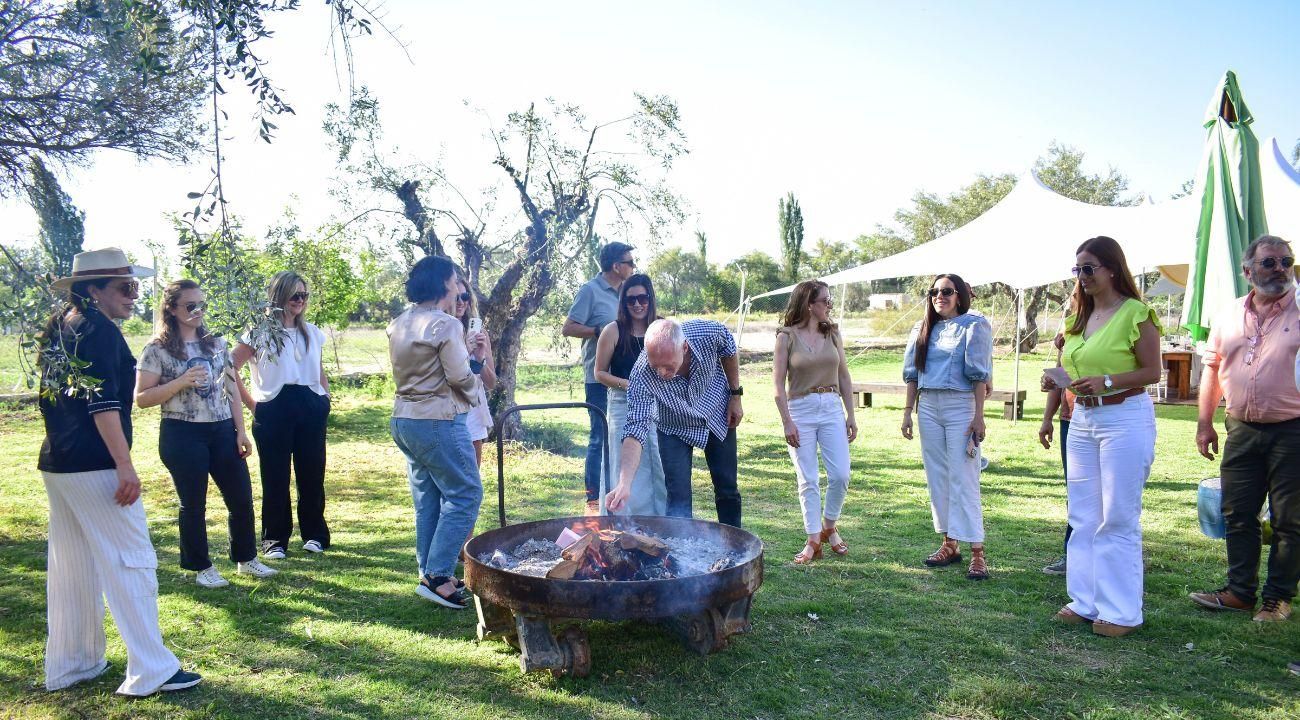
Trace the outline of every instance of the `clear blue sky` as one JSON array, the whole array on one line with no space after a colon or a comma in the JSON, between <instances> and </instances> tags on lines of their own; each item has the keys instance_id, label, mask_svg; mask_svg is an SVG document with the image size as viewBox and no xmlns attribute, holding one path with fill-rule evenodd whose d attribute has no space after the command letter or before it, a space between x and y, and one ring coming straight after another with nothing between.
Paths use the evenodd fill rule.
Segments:
<instances>
[{"instance_id":1,"label":"clear blue sky","mask_svg":"<svg viewBox=\"0 0 1300 720\"><path fill-rule=\"evenodd\" d=\"M849 240L890 219L917 189L950 192L980 173L1021 172L1055 140L1086 151L1093 171L1113 166L1129 176L1132 190L1164 199L1192 175L1201 151L1203 112L1224 69L1236 70L1261 140L1276 134L1288 152L1300 135L1300 2L1247 3L1230 10L1224 3L1011 2L666 2L630 4L601 2L458 2L390 0L387 20L408 44L413 64L382 39L357 44L358 77L379 96L392 141L431 163L441 156L449 173L471 188L494 179L481 116L464 109L465 98L497 117L547 96L581 104L595 120L627 112L633 91L670 94L679 101L692 152L673 172L673 185L689 199L694 215L678 236L683 243L696 228L708 231L715 261L756 248L776 253L776 202L788 190L801 199L809 239ZM299 115L284 119L280 138L272 147L257 142L251 122L233 125L227 163L232 207L257 235L293 200L305 225L323 222L336 208L326 192L332 165L319 129L321 105L344 98L325 51L327 19L321 0L304 0L305 10L277 22L280 33L266 54ZM69 170L66 187L88 214L88 246L136 245L143 236L172 242L163 214L186 209L185 193L206 183L207 161L180 169L107 154L90 167ZM6 237L32 237L36 228L31 212L11 201L0 210Z\"/></svg>"}]
</instances>

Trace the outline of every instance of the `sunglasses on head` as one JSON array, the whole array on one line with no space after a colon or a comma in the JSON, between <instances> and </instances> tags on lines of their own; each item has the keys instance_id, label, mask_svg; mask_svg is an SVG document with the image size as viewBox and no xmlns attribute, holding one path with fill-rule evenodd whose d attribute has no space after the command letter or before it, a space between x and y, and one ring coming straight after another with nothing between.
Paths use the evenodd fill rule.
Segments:
<instances>
[{"instance_id":1,"label":"sunglasses on head","mask_svg":"<svg viewBox=\"0 0 1300 720\"><path fill-rule=\"evenodd\" d=\"M1294 258L1290 256L1286 256L1278 258L1270 257L1259 260L1252 261L1252 264L1257 265L1267 270L1274 270L1279 268L1286 269L1291 268L1294 263Z\"/></svg>"},{"instance_id":2,"label":"sunglasses on head","mask_svg":"<svg viewBox=\"0 0 1300 720\"><path fill-rule=\"evenodd\" d=\"M205 302L188 302L183 305L184 308L188 313L193 314L197 312L205 312L209 305Z\"/></svg>"},{"instance_id":3,"label":"sunglasses on head","mask_svg":"<svg viewBox=\"0 0 1300 720\"><path fill-rule=\"evenodd\" d=\"M930 297L934 297L941 296L946 298L953 296L956 292L956 290L952 288L931 288L929 292Z\"/></svg>"},{"instance_id":4,"label":"sunglasses on head","mask_svg":"<svg viewBox=\"0 0 1300 720\"><path fill-rule=\"evenodd\" d=\"M631 306L636 305L649 305L650 299L648 294L644 294L640 295L630 295L625 297L624 301L625 305Z\"/></svg>"},{"instance_id":5,"label":"sunglasses on head","mask_svg":"<svg viewBox=\"0 0 1300 720\"><path fill-rule=\"evenodd\" d=\"M297 292L291 295L289 298L290 301L299 302L306 302L310 297L310 292L303 291L305 292Z\"/></svg>"},{"instance_id":6,"label":"sunglasses on head","mask_svg":"<svg viewBox=\"0 0 1300 720\"><path fill-rule=\"evenodd\" d=\"M1079 266L1075 266L1071 268L1071 273L1076 277L1081 274L1085 276L1092 277L1098 269L1100 269L1104 266L1098 265L1087 264Z\"/></svg>"},{"instance_id":7,"label":"sunglasses on head","mask_svg":"<svg viewBox=\"0 0 1300 720\"><path fill-rule=\"evenodd\" d=\"M459 302L468 303L471 298L471 294L468 292L461 292L456 298Z\"/></svg>"}]
</instances>

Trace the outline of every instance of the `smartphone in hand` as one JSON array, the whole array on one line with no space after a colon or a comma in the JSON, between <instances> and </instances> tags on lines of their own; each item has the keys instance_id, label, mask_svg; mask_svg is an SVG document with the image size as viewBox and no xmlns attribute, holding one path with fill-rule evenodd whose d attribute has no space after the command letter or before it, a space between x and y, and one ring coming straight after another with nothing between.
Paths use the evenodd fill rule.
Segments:
<instances>
[{"instance_id":1,"label":"smartphone in hand","mask_svg":"<svg viewBox=\"0 0 1300 720\"><path fill-rule=\"evenodd\" d=\"M482 330L482 319L477 317L473 317L469 319L468 330L471 333L476 333Z\"/></svg>"}]
</instances>

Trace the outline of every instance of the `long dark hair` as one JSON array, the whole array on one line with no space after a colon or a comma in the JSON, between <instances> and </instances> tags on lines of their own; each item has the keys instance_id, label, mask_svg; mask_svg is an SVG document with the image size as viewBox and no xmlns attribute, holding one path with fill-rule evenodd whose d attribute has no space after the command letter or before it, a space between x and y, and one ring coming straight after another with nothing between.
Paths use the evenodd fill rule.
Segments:
<instances>
[{"instance_id":1,"label":"long dark hair","mask_svg":"<svg viewBox=\"0 0 1300 720\"><path fill-rule=\"evenodd\" d=\"M87 313L98 312L90 295L89 288L93 287L103 290L114 278L99 278L99 279L79 281L71 285L67 301L47 318L40 339L42 344L52 344L63 339L66 332L78 333Z\"/></svg>"},{"instance_id":2,"label":"long dark hair","mask_svg":"<svg viewBox=\"0 0 1300 720\"><path fill-rule=\"evenodd\" d=\"M187 290L201 290L200 285L192 279L181 279L169 283L164 290L160 306L157 332L153 341L174 358L183 361L188 359L179 328L179 323L176 313L181 295ZM216 342L204 323L197 330L200 346L204 353L210 354L215 350Z\"/></svg>"},{"instance_id":3,"label":"long dark hair","mask_svg":"<svg viewBox=\"0 0 1300 720\"><path fill-rule=\"evenodd\" d=\"M1108 236L1098 236L1084 241L1076 250L1076 255L1087 252L1095 256L1102 267L1112 271L1114 275L1112 282L1116 290L1121 296L1142 301L1142 296L1134 282L1123 252L1118 242ZM1096 306L1092 297L1083 291L1081 283L1077 278L1071 299L1072 310L1074 318L1066 333L1077 335L1083 333L1089 319Z\"/></svg>"},{"instance_id":4,"label":"long dark hair","mask_svg":"<svg viewBox=\"0 0 1300 720\"><path fill-rule=\"evenodd\" d=\"M928 295L926 299L926 314L921 324L915 347L914 358L915 365L918 371L924 371L928 352L928 345L932 328L941 319ZM964 314L969 311L972 298L970 289L966 282L959 276L955 274L938 274L931 283L932 289L939 279L948 279L955 287L956 291L958 315Z\"/></svg>"},{"instance_id":5,"label":"long dark hair","mask_svg":"<svg viewBox=\"0 0 1300 720\"><path fill-rule=\"evenodd\" d=\"M798 283L791 295L783 315L782 322L783 327L798 327L804 324L811 313L810 306L816 299L821 290L826 289L829 293L829 284L819 280L809 280ZM837 327L834 322L818 322L818 330L825 336L829 336Z\"/></svg>"},{"instance_id":6,"label":"long dark hair","mask_svg":"<svg viewBox=\"0 0 1300 720\"><path fill-rule=\"evenodd\" d=\"M651 280L646 274L633 274L622 283L619 295L619 303L616 316L616 322L619 332L619 340L621 352L629 353L633 350L632 329L633 319L627 309L626 300L628 290L634 287L644 287L646 291L649 302L645 321L647 326L659 318L658 314L654 288Z\"/></svg>"}]
</instances>

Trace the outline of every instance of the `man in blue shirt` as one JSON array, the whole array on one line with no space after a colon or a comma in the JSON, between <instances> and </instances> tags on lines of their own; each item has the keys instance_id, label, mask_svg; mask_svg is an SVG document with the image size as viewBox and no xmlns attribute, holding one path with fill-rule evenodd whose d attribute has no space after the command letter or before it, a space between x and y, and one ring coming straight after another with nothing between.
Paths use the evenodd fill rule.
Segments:
<instances>
[{"instance_id":1,"label":"man in blue shirt","mask_svg":"<svg viewBox=\"0 0 1300 720\"><path fill-rule=\"evenodd\" d=\"M693 448L702 448L712 478L718 522L741 527L741 498L737 483L736 428L743 416L736 344L730 332L721 323L705 320L689 320L681 323L663 318L651 324L645 336L645 350L629 374L627 395L628 407L617 486L607 497L607 507L616 511L626 502L639 464L645 437L656 424L668 498L667 516L692 518L691 471Z\"/></svg>"},{"instance_id":2,"label":"man in blue shirt","mask_svg":"<svg viewBox=\"0 0 1300 720\"><path fill-rule=\"evenodd\" d=\"M632 255L633 246L613 241L601 248L599 260L602 272L580 288L561 331L564 336L582 339L581 351L585 385L585 402L604 410L607 406L606 387L597 381L594 374L594 367L597 339L602 328L616 319L620 286L623 281L635 272L635 262ZM594 515L599 513L600 476L602 467L603 427L592 413L585 466L586 514Z\"/></svg>"}]
</instances>

